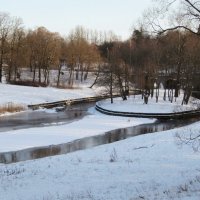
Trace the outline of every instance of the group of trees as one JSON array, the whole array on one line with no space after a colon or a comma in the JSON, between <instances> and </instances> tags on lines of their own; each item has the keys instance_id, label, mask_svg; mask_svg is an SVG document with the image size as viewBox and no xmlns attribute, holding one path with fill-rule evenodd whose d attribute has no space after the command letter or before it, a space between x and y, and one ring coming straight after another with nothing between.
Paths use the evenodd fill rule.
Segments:
<instances>
[{"instance_id":1,"label":"group of trees","mask_svg":"<svg viewBox=\"0 0 200 200\"><path fill-rule=\"evenodd\" d=\"M76 27L67 37L62 37L57 33L51 32L44 27L40 27L33 30L26 30L23 26L22 21L18 18L14 18L5 13L0 13L0 82L2 82L3 72L6 72L7 82L17 81L20 77L20 68L28 68L31 72L32 76L31 82L45 85L49 85L49 76L50 70L55 70L57 74L57 86L60 86L60 78L62 74L62 67L66 65L68 74L67 84L73 86L74 79L82 81L87 79L88 73L92 71L96 74L96 78L91 87L95 84L102 85L106 87L111 97L111 103L113 94L115 91L121 94L122 98L125 100L131 86L143 90L144 103L148 103L148 97L154 95L154 90L156 90L156 98L158 101L159 88L161 81L165 89L164 100L168 94L170 102L178 96L180 88L184 89L185 93L183 103L187 103L194 86L199 90L200 56L199 58L200 43L200 2L192 0L154 0L160 5L159 9L154 8L146 13L144 20L144 25L134 29L131 36L127 40L122 41L112 33L103 34L95 31L89 31L81 27ZM158 19L163 19L174 5L181 10L171 22L172 26L163 28Z\"/></svg>"},{"instance_id":2,"label":"group of trees","mask_svg":"<svg viewBox=\"0 0 200 200\"><path fill-rule=\"evenodd\" d=\"M182 87L185 91L183 101L183 103L187 103L193 89L199 90L199 64L198 52L199 50L200 28L200 1L196 0L154 0L156 3L156 7L154 4L153 8L149 9L144 16L145 16L145 23L148 27L148 30L161 36L165 35L169 35L170 43L166 43L166 47L172 46L171 47L168 52L176 56L173 60L171 56L165 61L169 61L169 66L176 65L176 73L175 82L173 81L175 89L175 98L178 94L178 90ZM178 48L175 47L178 40Z\"/></svg>"},{"instance_id":3,"label":"group of trees","mask_svg":"<svg viewBox=\"0 0 200 200\"><path fill-rule=\"evenodd\" d=\"M58 70L58 77L57 84L59 87L59 82L60 74L62 73L61 68L63 65L67 65L70 74L69 77L69 84L73 84L73 75L75 74L76 78L80 77L81 81L87 78L87 73L83 75L83 71L87 72L90 70L92 63L98 63L100 59L96 44L92 43L91 40L95 40L93 34L89 34L93 37L88 36L89 32L81 27L77 27L74 31L71 32L69 36L65 38L60 36L59 33L51 32L44 27L39 27L33 30L25 30L20 18L14 18L6 13L0 13L0 82L2 82L3 72L6 73L6 77L8 82L16 81L20 76L20 69L25 68L29 68L32 73L32 83L36 82L40 85L48 85L49 81L49 75L50 69Z\"/></svg>"}]
</instances>

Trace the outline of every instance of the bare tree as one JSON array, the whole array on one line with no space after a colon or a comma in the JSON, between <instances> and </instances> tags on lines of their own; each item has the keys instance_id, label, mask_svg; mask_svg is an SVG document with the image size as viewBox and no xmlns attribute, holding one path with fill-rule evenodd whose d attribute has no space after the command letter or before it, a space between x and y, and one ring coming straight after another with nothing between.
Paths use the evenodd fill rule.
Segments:
<instances>
[{"instance_id":1,"label":"bare tree","mask_svg":"<svg viewBox=\"0 0 200 200\"><path fill-rule=\"evenodd\" d=\"M38 83L41 84L42 82L42 76L43 78L43 82L44 84L48 84L49 80L49 72L51 65L58 66L59 61L60 45L60 41L61 39L58 33L52 33L45 28L44 27L40 27L33 31L29 31L27 35L27 44L29 55L30 70L33 71L33 82L35 82L36 76L36 69L38 73Z\"/></svg>"},{"instance_id":2,"label":"bare tree","mask_svg":"<svg viewBox=\"0 0 200 200\"><path fill-rule=\"evenodd\" d=\"M2 13L1 11L0 16L0 82L2 82L2 80L3 64L5 60L6 53L8 53L8 41L7 41L9 36L12 25L12 20L9 14L5 13Z\"/></svg>"},{"instance_id":3,"label":"bare tree","mask_svg":"<svg viewBox=\"0 0 200 200\"><path fill-rule=\"evenodd\" d=\"M155 3L152 8L148 9L145 13L144 15L145 23L152 32L162 34L168 31L170 31L178 29L183 29L192 33L192 34L199 35L200 33L200 2L196 0L154 0Z\"/></svg>"},{"instance_id":4,"label":"bare tree","mask_svg":"<svg viewBox=\"0 0 200 200\"><path fill-rule=\"evenodd\" d=\"M9 83L10 82L12 77L15 80L15 82L17 78L21 78L20 77L19 67L25 63L24 54L23 55L24 50L25 38L25 33L23 28L21 19L17 18L13 20L13 22L11 32L8 40L9 46L9 52L8 65L9 63L8 71L8 75L7 79Z\"/></svg>"},{"instance_id":5,"label":"bare tree","mask_svg":"<svg viewBox=\"0 0 200 200\"><path fill-rule=\"evenodd\" d=\"M154 0L157 4L152 8L147 11L145 15L145 24L155 33L159 35L169 35L171 31L175 33L174 34L178 33L177 41L179 41L178 45L177 52L175 52L176 58L170 66L176 66L176 77L172 77L172 79L175 79L175 91L174 93L175 99L178 95L180 87L182 87L185 92L183 100L183 103L187 103L192 92L193 84L190 79L194 75L194 68L192 63L192 59L190 59L190 63L188 61L184 61L188 54L185 54L186 50L186 44L185 46L186 41L190 34L199 38L200 34L200 1L194 0ZM186 64L191 66L193 70L186 72L188 73L183 74L184 69ZM183 79L183 75L188 82L181 85L181 79ZM200 71L197 68L196 72ZM167 23L169 20L169 24Z\"/></svg>"},{"instance_id":6,"label":"bare tree","mask_svg":"<svg viewBox=\"0 0 200 200\"><path fill-rule=\"evenodd\" d=\"M73 85L74 80L74 76L75 74L76 80L80 80L82 82L87 79L88 73L91 67L96 64L99 60L99 56L100 57L98 52L97 45L93 43L90 43L89 32L82 27L76 27L71 33L68 37L67 48L67 61L69 69L69 78L68 83L69 85Z\"/></svg>"}]
</instances>

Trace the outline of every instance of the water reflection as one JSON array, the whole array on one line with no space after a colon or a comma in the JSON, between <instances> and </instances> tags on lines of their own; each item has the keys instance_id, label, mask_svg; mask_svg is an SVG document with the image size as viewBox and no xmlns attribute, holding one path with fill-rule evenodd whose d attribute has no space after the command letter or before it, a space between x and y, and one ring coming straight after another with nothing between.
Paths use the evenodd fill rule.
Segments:
<instances>
[{"instance_id":1,"label":"water reflection","mask_svg":"<svg viewBox=\"0 0 200 200\"><path fill-rule=\"evenodd\" d=\"M173 120L157 121L151 124L145 124L133 127L123 128L115 130L109 131L103 134L84 138L73 141L68 143L48 146L44 147L39 147L21 150L19 151L3 153L0 153L0 163L9 163L40 158L44 157L57 155L64 154L93 147L96 146L110 143L125 139L131 137L144 134L158 132L175 128L187 125L200 120L200 117L191 119Z\"/></svg>"},{"instance_id":2,"label":"water reflection","mask_svg":"<svg viewBox=\"0 0 200 200\"><path fill-rule=\"evenodd\" d=\"M59 124L60 123L65 124L82 118L88 114L87 109L95 105L95 103L85 103L83 104L70 106L65 109L58 109L59 112L53 111L55 112L45 111L44 110L38 111L31 111L23 112L18 114L1 117L0 118L0 132L3 132L12 130L16 130L25 128L38 127L50 126L51 124L55 125L55 123Z\"/></svg>"}]
</instances>

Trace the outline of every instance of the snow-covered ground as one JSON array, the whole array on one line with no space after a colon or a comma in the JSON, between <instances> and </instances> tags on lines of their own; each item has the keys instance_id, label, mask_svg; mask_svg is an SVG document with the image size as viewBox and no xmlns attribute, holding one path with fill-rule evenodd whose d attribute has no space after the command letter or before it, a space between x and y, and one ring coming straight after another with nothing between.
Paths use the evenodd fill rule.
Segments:
<instances>
[{"instance_id":1,"label":"snow-covered ground","mask_svg":"<svg viewBox=\"0 0 200 200\"><path fill-rule=\"evenodd\" d=\"M68 124L63 125L60 122L58 125L43 127L16 130L5 132L0 132L0 152L4 152L8 151L17 150L33 147L40 146L45 146L53 144L57 144L64 143L77 139L94 135L102 134L107 131L119 128L128 127L137 125L145 123L151 123L155 121L155 119L143 119L135 118L113 117L104 115L99 113L92 107L89 112L92 113L82 119Z\"/></svg>"},{"instance_id":2,"label":"snow-covered ground","mask_svg":"<svg viewBox=\"0 0 200 200\"><path fill-rule=\"evenodd\" d=\"M93 148L64 155L17 163L6 165L0 163L0 200L99 200L137 200L168 199L199 200L200 194L200 155L198 151L196 152L199 142L198 138L187 145L180 145L181 142L177 134L186 138L193 134L194 137L200 134L200 121L189 126L168 131L146 135L142 135L117 142L100 146ZM0 133L0 152L21 149L36 146L61 143L92 135L101 134L109 130L121 127L128 127L143 123L151 123L155 119L146 119L128 118L108 116L101 114L91 108L89 115L78 121L69 124L45 127L43 128L34 128L3 132ZM94 91L89 89L73 90L60 90L52 88L34 88L18 86L10 86L1 84L0 89L1 93L0 104L5 102L14 101L26 104L62 100L62 98L73 98L95 95ZM116 110L120 107L128 111L136 112L130 104L136 100L130 98L126 103L117 101L111 106L106 102L101 103L107 108ZM148 105L141 104L140 111L144 105L143 112L148 112L153 109L156 112L161 112L164 106L157 106L162 103L160 103L153 106L153 108L148 108L154 103L150 101ZM164 110L177 110L176 106L174 107L170 104L174 108L167 108Z\"/></svg>"},{"instance_id":3,"label":"snow-covered ground","mask_svg":"<svg viewBox=\"0 0 200 200\"><path fill-rule=\"evenodd\" d=\"M96 91L92 89L88 88L70 89L60 89L49 87L45 88L41 87L36 87L20 86L5 84L0 84L0 104L4 104L10 102L17 104L25 104L23 105L42 103L48 102L59 101L69 99L81 98L86 97L93 96L97 95Z\"/></svg>"},{"instance_id":4,"label":"snow-covered ground","mask_svg":"<svg viewBox=\"0 0 200 200\"><path fill-rule=\"evenodd\" d=\"M115 98L113 104L110 104L110 100L104 100L99 102L98 105L105 109L116 111L132 112L145 113L170 113L184 111L188 110L197 109L198 104L196 99L195 99L191 97L188 105L182 105L183 93L182 91L180 95L176 100L174 99L172 104L167 98L165 102L163 99L163 90L161 90L160 93L157 104L156 101L155 97L151 98L152 97L149 97L148 104L144 104L144 100L141 99L141 95L131 96L126 100L128 101L124 101L123 102L121 98Z\"/></svg>"},{"instance_id":5,"label":"snow-covered ground","mask_svg":"<svg viewBox=\"0 0 200 200\"><path fill-rule=\"evenodd\" d=\"M5 200L100 200L135 200L146 199L144 200L162 199L199 200L200 194L200 156L199 152L194 152L190 145L178 145L179 141L176 136L177 133L181 134L183 133L188 134L194 131L199 134L200 122L187 127L143 136L139 136L114 143L105 145L82 151L75 152L70 154L45 158L36 160L7 165L0 164L0 199Z\"/></svg>"},{"instance_id":6,"label":"snow-covered ground","mask_svg":"<svg viewBox=\"0 0 200 200\"><path fill-rule=\"evenodd\" d=\"M5 132L0 132L0 152L3 152L17 150L39 146L45 146L53 144L57 144L69 142L77 139L94 135L102 134L107 131L119 128L134 126L141 124L147 123L151 123L155 121L155 119L149 119L107 116L99 113L92 107L89 112L91 114L78 121L63 125L61 121L59 124L48 124L52 126L16 130ZM182 95L174 103L164 102L161 96L158 103L155 102L155 99L150 99L147 105L143 104L142 100L140 95L133 97L134 96L129 97L127 101L123 101L119 98L114 99L114 103L110 105L110 100L104 100L99 103L103 107L108 109L132 112L174 112L175 110L179 110L181 102ZM26 103L30 100L28 96L32 93L30 91L35 90L36 95L34 98L36 102L42 103L42 98L45 99L49 96L49 101L53 101L53 99L57 100L63 98L77 98L89 95L89 94L94 95L96 94L88 89L83 89L83 95L78 89L78 94L76 90L65 91L51 88L31 88L31 90L27 90L27 87L14 86L15 92L13 94L9 94L10 98L14 99L11 95L16 96L16 100ZM19 89L21 89L24 91L21 91L28 100L19 97L20 92ZM10 86L4 85L4 87L10 87L10 91L5 89L5 93L8 93L13 89L11 84ZM191 104L187 105L189 106L184 106L183 109L191 109L193 108ZM44 90L43 94L44 96L40 98L40 90ZM5 95L3 99L6 99L8 95ZM61 93L60 97L57 93ZM51 110L46 111L50 112Z\"/></svg>"}]
</instances>

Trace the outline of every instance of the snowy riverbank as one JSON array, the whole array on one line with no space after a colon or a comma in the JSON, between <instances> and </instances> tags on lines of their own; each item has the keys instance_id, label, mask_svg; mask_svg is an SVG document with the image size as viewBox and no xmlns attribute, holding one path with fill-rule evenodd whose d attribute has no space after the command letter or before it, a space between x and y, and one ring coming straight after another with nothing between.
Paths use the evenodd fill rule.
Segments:
<instances>
[{"instance_id":1,"label":"snowy riverbank","mask_svg":"<svg viewBox=\"0 0 200 200\"><path fill-rule=\"evenodd\" d=\"M7 165L0 164L0 198L8 200L69 200L73 199L77 200L81 199L94 200L105 199L114 200L129 199L134 200L145 199L150 200L155 199L198 200L200 195L200 153L193 151L192 145L178 145L180 142L175 134L187 134L199 131L200 123L197 123L186 128L181 128L159 133L136 137L110 144L105 145L82 151L75 152L70 154L46 158Z\"/></svg>"},{"instance_id":2,"label":"snowy riverbank","mask_svg":"<svg viewBox=\"0 0 200 200\"><path fill-rule=\"evenodd\" d=\"M120 98L115 98L113 104L110 103L110 99L100 101L98 104L100 107L108 110L117 111L127 112L142 113L168 113L179 112L184 111L197 109L198 105L200 105L200 101L192 97L191 97L189 102L188 105L182 105L183 93L182 91L180 95L178 98L174 99L172 103L166 97L166 101L163 100L163 95L164 91L160 89L160 94L157 103L155 97L151 98L152 97L149 97L148 104L144 104L144 100L142 100L141 95L130 96L126 101L122 101L122 99Z\"/></svg>"},{"instance_id":3,"label":"snowy riverbank","mask_svg":"<svg viewBox=\"0 0 200 200\"><path fill-rule=\"evenodd\" d=\"M68 99L83 98L83 97L96 96L98 91L96 91L92 89L84 87L83 88L71 89L59 89L51 87L44 88L42 87L36 87L20 86L5 84L0 84L0 96L1 96L0 100L0 104L4 104L10 102L17 104L25 104L23 105L42 103L48 102L59 101Z\"/></svg>"},{"instance_id":4,"label":"snowy riverbank","mask_svg":"<svg viewBox=\"0 0 200 200\"><path fill-rule=\"evenodd\" d=\"M192 141L186 145L181 143L179 136L185 139L199 135L200 126L200 122L184 127L162 132L147 135L143 135L81 151L59 156L50 157L6 165L0 163L0 199L11 200L116 200L137 200L141 199L150 200L155 199L198 200L200 195L200 156L199 151L195 151L199 146L199 139ZM144 123L151 123L155 121L154 119L146 119L106 116L91 108L89 115L78 121L69 124L61 125L56 125L52 124L48 127L33 128L9 131L0 133L0 152L27 148L30 147L61 143L88 136L100 134L116 128L133 126ZM128 101L123 101L115 100L113 105L109 105L107 101L101 102L106 108L113 109L123 108L129 111L133 108L133 104L135 100L130 98ZM20 97L20 92L5 92L0 101L4 102L10 99L14 98L7 93L16 94L16 99L27 104L31 101L31 90L27 90L26 98ZM57 98L52 88L39 100L41 89L36 88L34 93L38 93L32 102L37 103ZM153 102L147 105L135 106L141 111L142 107L145 112L153 110L157 112L161 112L163 108L161 102L150 108ZM70 91L65 95L72 96L84 96L88 92L74 95L74 91ZM165 109L174 110L174 108L167 108Z\"/></svg>"},{"instance_id":5,"label":"snowy riverbank","mask_svg":"<svg viewBox=\"0 0 200 200\"><path fill-rule=\"evenodd\" d=\"M48 146L46 145L65 143L77 139L94 135L102 134L107 131L119 128L134 126L141 124L147 123L151 123L155 121L155 119L147 119L116 117L107 116L99 113L93 108L89 109L90 114L82 119L68 124L62 125L62 121L58 124L49 124L49 126L33 128L26 129L16 130L5 132L0 132L0 152L3 152L23 149L32 147L41 146Z\"/></svg>"}]
</instances>

